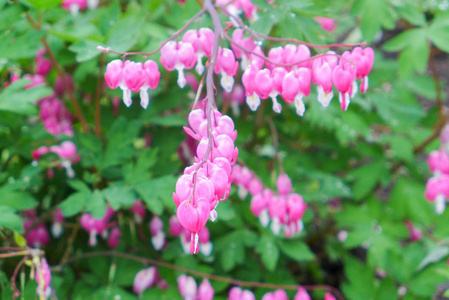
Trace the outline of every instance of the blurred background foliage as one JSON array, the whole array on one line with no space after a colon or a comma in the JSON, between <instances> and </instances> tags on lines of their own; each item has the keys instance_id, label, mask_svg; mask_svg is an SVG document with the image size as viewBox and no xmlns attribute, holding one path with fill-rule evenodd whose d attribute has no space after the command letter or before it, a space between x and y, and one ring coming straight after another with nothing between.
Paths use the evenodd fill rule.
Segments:
<instances>
[{"instance_id":1,"label":"blurred background foliage","mask_svg":"<svg viewBox=\"0 0 449 300\"><path fill-rule=\"evenodd\" d=\"M107 248L103 241L93 250L87 246L87 233L77 229L80 213L87 212L102 217L107 205L120 210L118 219L123 238L117 250L173 263L179 266L242 280L305 285L326 284L340 289L346 299L428 299L437 293L437 287L449 281L448 255L449 211L438 216L424 197L425 183L430 173L425 163L426 155L439 147L438 132L447 121L447 91L449 39L449 3L445 0L367 0L337 1L277 0L270 4L263 0L252 0L259 8L259 19L250 25L256 31L278 37L295 38L318 44L366 42L375 49L376 58L370 77L370 90L365 94L357 93L347 112L342 112L335 98L326 110L317 102L315 90L305 100L307 111L302 119L291 109L285 109L277 116L265 102L254 114L244 105L238 118L228 111L236 125L239 156L268 187L274 188L279 169L275 158L274 137L278 135L280 156L297 192L303 196L309 207L304 219L305 227L299 238L287 239L273 235L269 229L263 228L249 210L250 198L240 201L233 187L230 199L218 207L218 220L209 227L214 248L210 257L185 255L178 240L167 233L168 219L176 211L171 197L176 181L184 166L176 151L185 137L182 130L195 94L190 88L180 89L175 85L175 75L163 71L159 88L151 93L151 105L144 111L136 103L129 109L120 104L119 113L114 113L112 98L121 94L118 90L101 89L101 134L95 134L95 103L99 79L103 76L106 63L119 56L96 51L98 44L119 51L153 51L201 9L196 1L188 0L184 5L174 1L102 1L99 7L73 16L60 6L61 0L0 0L0 76L3 85L0 94L0 219L1 245L23 244L23 209L36 208L44 219L57 207L67 216L65 234L45 248L48 263L54 267L52 284L59 299L112 299L112 295L121 295L121 299L138 299L131 292L133 278L144 264L116 257L100 256L68 263L63 254L77 255ZM31 149L61 143L47 132L38 120L37 100L50 94L58 74L55 67L47 77L48 84L25 90L26 79L5 87L11 73L34 73L34 56L47 43L63 72L73 76L75 96L87 121L88 132L77 122L72 140L77 146L81 159L75 167L76 177L68 180L63 169L56 169L54 178L47 179L45 166L32 167ZM161 215L168 237L168 245L162 253L155 251L149 242L140 240L130 222L129 206L140 197L153 214ZM153 288L144 293L144 298L179 299L175 278L181 273L168 269L158 268L171 287L163 291ZM11 299L10 280L17 259L0 261L1 299ZM317 15L336 19L338 27L334 33L323 31L314 19ZM424 233L419 241L411 241L405 224L408 220ZM25 300L34 298L36 283L26 279L23 288ZM212 281L218 299L226 299L228 284ZM193 28L212 25L210 18L204 15ZM217 106L223 108L222 92L219 88ZM66 97L64 104L73 112L73 103ZM151 136L150 148L144 147L147 134ZM277 45L264 40L264 50ZM257 298L269 290L255 289ZM274 136L269 122L274 122L277 131ZM314 291L314 297L322 297L324 291ZM130 58L138 62L142 56ZM160 61L157 53L152 59Z\"/></svg>"}]
</instances>

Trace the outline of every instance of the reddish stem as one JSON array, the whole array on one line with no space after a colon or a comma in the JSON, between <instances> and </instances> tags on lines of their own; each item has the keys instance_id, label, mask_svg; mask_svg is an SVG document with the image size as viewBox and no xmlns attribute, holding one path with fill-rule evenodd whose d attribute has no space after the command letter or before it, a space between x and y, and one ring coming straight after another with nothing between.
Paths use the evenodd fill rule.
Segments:
<instances>
[{"instance_id":1,"label":"reddish stem","mask_svg":"<svg viewBox=\"0 0 449 300\"><path fill-rule=\"evenodd\" d=\"M97 47L98 50L103 52L106 53L112 53L122 55L125 60L126 56L133 55L143 55L147 57L155 54L159 52L165 44L166 44L170 41L176 38L191 25L194 21L200 17L206 12L206 8L203 8L182 27L178 30L168 39L161 43L161 44L157 49L153 51L148 53L142 52L118 52L113 50L109 48L99 47Z\"/></svg>"},{"instance_id":2,"label":"reddish stem","mask_svg":"<svg viewBox=\"0 0 449 300\"><path fill-rule=\"evenodd\" d=\"M182 267L169 263L126 253L122 253L114 251L98 251L88 253L69 259L64 263L71 263L77 260L91 257L102 256L108 256L119 257L130 260L139 261L145 264L151 264L167 268L188 274L230 284L245 287L250 287L274 289L297 290L300 285L288 285L269 283L243 281L239 280L197 271ZM326 290L336 295L338 299L343 300L344 298L337 288L325 285L310 285L308 286L301 286L308 290ZM54 267L59 269L62 266Z\"/></svg>"},{"instance_id":3,"label":"reddish stem","mask_svg":"<svg viewBox=\"0 0 449 300\"><path fill-rule=\"evenodd\" d=\"M260 39L264 39L277 42L288 43L302 44L310 48L315 48L319 49L328 48L343 47L350 48L358 46L366 47L366 42L359 43L353 44L344 44L336 43L338 44L318 45L309 43L295 39L289 38L281 38L273 37L259 33L254 31L244 24L240 17L231 14L225 10L221 10L222 13L235 20L242 29L256 38Z\"/></svg>"}]
</instances>

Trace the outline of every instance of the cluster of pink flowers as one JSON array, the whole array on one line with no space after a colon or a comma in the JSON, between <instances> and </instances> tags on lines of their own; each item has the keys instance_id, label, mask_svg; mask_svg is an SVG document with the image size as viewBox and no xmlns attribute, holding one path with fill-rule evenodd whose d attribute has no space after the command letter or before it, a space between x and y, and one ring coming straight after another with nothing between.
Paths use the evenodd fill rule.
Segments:
<instances>
[{"instance_id":1,"label":"cluster of pink flowers","mask_svg":"<svg viewBox=\"0 0 449 300\"><path fill-rule=\"evenodd\" d=\"M51 239L45 223L41 222L37 224L34 223L38 222L37 213L35 209L34 209L24 211L26 219L23 225L26 233L25 238L28 246L36 248L45 247L49 244Z\"/></svg>"},{"instance_id":2,"label":"cluster of pink flowers","mask_svg":"<svg viewBox=\"0 0 449 300\"><path fill-rule=\"evenodd\" d=\"M277 96L281 95L286 103L295 105L297 114L301 116L305 113L305 105L302 98L309 96L312 83L317 84L318 100L324 107L328 106L333 97L333 85L339 92L339 99L342 110L347 110L351 99L357 91L356 79L361 80L361 91L366 92L368 88L368 75L371 70L374 59L373 49L357 47L350 51L345 52L339 57L334 51L329 51L325 54L314 57L311 57L310 49L304 45L287 44L286 46L272 48L268 54L268 58L271 63L266 62L266 58L262 50L255 42L253 38L244 38L242 29L236 29L233 34L233 49L237 57L242 59L242 65L248 65L242 77L247 104L254 112L263 100L271 98L273 105L273 111L280 114L282 107L277 100ZM241 48L250 51L245 53Z\"/></svg>"},{"instance_id":3,"label":"cluster of pink flowers","mask_svg":"<svg viewBox=\"0 0 449 300\"><path fill-rule=\"evenodd\" d=\"M77 154L77 149L74 143L70 141L65 141L58 145L54 145L49 147L45 146L42 146L37 149L32 151L33 165L37 165L39 159L44 155L48 153L53 153L57 155L60 160L55 163L56 168L65 168L68 177L74 177L75 173L72 167L72 164L76 164L79 160L81 156ZM52 171L48 174L52 177Z\"/></svg>"},{"instance_id":4,"label":"cluster of pink flowers","mask_svg":"<svg viewBox=\"0 0 449 300\"><path fill-rule=\"evenodd\" d=\"M186 77L184 73L184 69L192 69L196 65L195 69L199 75L204 72L203 57L211 57L214 38L214 34L212 30L208 28L202 28L198 30L189 30L184 33L182 41L178 42L172 41L167 42L161 49L161 56L160 60L163 66L169 71L178 70L178 85L182 88L186 85L187 81ZM238 69L238 64L232 50L227 48L219 48L217 60L214 68L214 72L221 75L221 85L226 92L231 92L234 84L234 77L237 73Z\"/></svg>"},{"instance_id":5,"label":"cluster of pink flowers","mask_svg":"<svg viewBox=\"0 0 449 300\"><path fill-rule=\"evenodd\" d=\"M196 140L200 141L198 145L194 164L186 168L183 175L178 180L176 186L176 192L172 195L177 208L177 216L180 223L183 227L191 233L191 253L198 253L199 232L203 229L209 217L214 221L217 216L215 209L219 202L226 200L229 194L233 178L232 171L232 166L236 162L238 154L238 149L233 145L238 132L234 131L234 124L231 118L217 111L213 111L211 116L212 120L210 124L207 121L205 112L201 109L196 109L191 112L188 118L190 127L184 127L185 131ZM211 149L209 145L208 131L210 128L213 139Z\"/></svg>"},{"instance_id":6,"label":"cluster of pink flowers","mask_svg":"<svg viewBox=\"0 0 449 300\"><path fill-rule=\"evenodd\" d=\"M94 247L97 243L97 235L101 235L104 239L108 238L107 244L112 248L114 248L119 245L120 239L120 231L118 227L116 227L116 222L110 222L110 218L117 212L108 206L106 210L105 215L100 219L95 218L89 213L83 214L80 220L81 227L88 232L89 236L89 245ZM110 235L108 229L112 228Z\"/></svg>"},{"instance_id":7,"label":"cluster of pink flowers","mask_svg":"<svg viewBox=\"0 0 449 300\"><path fill-rule=\"evenodd\" d=\"M437 214L441 214L444 212L446 204L446 200L449 199L449 125L446 125L441 132L440 138L442 145L439 150L431 152L427 161L430 170L434 175L428 180L426 185L425 196L429 202L435 203L435 207Z\"/></svg>"},{"instance_id":8,"label":"cluster of pink flowers","mask_svg":"<svg viewBox=\"0 0 449 300\"><path fill-rule=\"evenodd\" d=\"M191 245L192 234L180 224L176 216L172 216L169 221L169 231L172 235L176 237L180 237L181 246L186 254L190 253ZM201 244L200 251L203 255L208 256L211 254L213 246L210 240L210 236L209 231L207 227L203 227L198 234L198 239Z\"/></svg>"},{"instance_id":9,"label":"cluster of pink flowers","mask_svg":"<svg viewBox=\"0 0 449 300\"><path fill-rule=\"evenodd\" d=\"M51 134L55 136L62 135L73 136L73 130L72 126L73 122L73 117L64 106L61 100L57 98L56 94L63 95L65 88L61 78L58 77L55 85L55 93L47 97L38 100L38 104L40 108L40 118L44 125L44 128ZM39 85L45 84L46 82L45 76L51 71L51 62L45 56L45 50L42 49L37 52L35 59L35 68L36 74L32 75L26 74L22 77L31 80L31 82L25 86L25 89L29 89ZM21 78L16 74L11 75L11 83ZM66 77L67 86L74 88L70 77Z\"/></svg>"},{"instance_id":10,"label":"cluster of pink flowers","mask_svg":"<svg viewBox=\"0 0 449 300\"><path fill-rule=\"evenodd\" d=\"M147 289L154 286L157 286L162 289L168 288L167 282L162 279L156 267L152 266L142 270L137 273L134 279L133 287L133 291L137 294L141 294Z\"/></svg>"},{"instance_id":11,"label":"cluster of pink flowers","mask_svg":"<svg viewBox=\"0 0 449 300\"><path fill-rule=\"evenodd\" d=\"M61 100L57 99L53 93L51 96L40 99L38 103L40 106L40 117L44 125L44 127L50 134L55 135L62 135L73 136L73 129L72 125L73 121L73 117L64 106Z\"/></svg>"},{"instance_id":12,"label":"cluster of pink flowers","mask_svg":"<svg viewBox=\"0 0 449 300\"><path fill-rule=\"evenodd\" d=\"M301 232L303 228L302 218L306 210L307 205L299 194L293 192L291 180L285 173L279 175L276 184L279 193L275 193L269 189L264 187L260 180L248 168L237 165L234 168L234 183L239 186L239 194L242 198L246 197L247 191L249 191L252 197L250 209L255 216L259 218L261 225L265 227L271 222L270 228L274 234L278 235L283 230L285 237L290 237Z\"/></svg>"},{"instance_id":13,"label":"cluster of pink flowers","mask_svg":"<svg viewBox=\"0 0 449 300\"><path fill-rule=\"evenodd\" d=\"M148 89L156 89L159 83L160 78L160 74L157 63L152 60L147 60L144 64L131 61L124 61L117 59L108 63L105 75L105 80L109 88L114 89L118 87L123 90L123 99L124 103L128 108L132 103L132 92L140 92L141 106L146 109L148 107L150 100L148 92Z\"/></svg>"},{"instance_id":14,"label":"cluster of pink flowers","mask_svg":"<svg viewBox=\"0 0 449 300\"><path fill-rule=\"evenodd\" d=\"M199 287L197 287L197 284L194 278L186 275L180 275L177 280L179 291L184 300L212 300L215 292L209 281L207 279L203 279L203 280Z\"/></svg>"},{"instance_id":15,"label":"cluster of pink flowers","mask_svg":"<svg viewBox=\"0 0 449 300\"><path fill-rule=\"evenodd\" d=\"M26 219L24 223L24 230L26 233L25 237L28 246L37 248L42 247L46 247L50 242L51 238L45 223L38 221L37 211L34 209L24 210L24 213ZM63 232L63 224L65 219L62 214L61 210L57 209L52 214L52 221L51 232L54 237L57 238L61 236Z\"/></svg>"}]
</instances>

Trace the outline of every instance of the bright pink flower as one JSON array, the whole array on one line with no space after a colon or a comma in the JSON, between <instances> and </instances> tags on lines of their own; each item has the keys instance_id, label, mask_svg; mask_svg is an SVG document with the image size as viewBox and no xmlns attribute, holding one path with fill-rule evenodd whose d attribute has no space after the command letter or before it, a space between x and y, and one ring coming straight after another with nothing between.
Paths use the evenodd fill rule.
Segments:
<instances>
[{"instance_id":1,"label":"bright pink flower","mask_svg":"<svg viewBox=\"0 0 449 300\"><path fill-rule=\"evenodd\" d=\"M352 89L353 83L355 79L356 71L351 64L340 60L340 64L336 66L333 72L332 76L332 80L335 86L339 92L339 99L341 106L341 110L346 111L347 110L350 102L350 96L352 93Z\"/></svg>"},{"instance_id":2,"label":"bright pink flower","mask_svg":"<svg viewBox=\"0 0 449 300\"><path fill-rule=\"evenodd\" d=\"M134 219L137 224L141 224L146 214L145 205L142 201L136 200L130 208L129 210L134 214Z\"/></svg>"},{"instance_id":3,"label":"bright pink flower","mask_svg":"<svg viewBox=\"0 0 449 300\"><path fill-rule=\"evenodd\" d=\"M241 59L241 66L242 70L246 70L246 69L249 65L249 60L250 54L246 51L252 51L255 49L256 45L254 41L254 38L252 37L243 38L244 33L242 29L238 28L236 28L233 33L232 38L232 39L234 43L231 44L231 47L237 59ZM236 44L242 47L242 48L239 47L235 45Z\"/></svg>"},{"instance_id":4,"label":"bright pink flower","mask_svg":"<svg viewBox=\"0 0 449 300\"><path fill-rule=\"evenodd\" d=\"M194 47L189 43L169 41L161 49L161 56L160 60L162 64L168 71L172 71L176 69L178 72L178 84L182 89L185 85L186 81L184 73L184 69L191 69L196 64L197 60L195 53Z\"/></svg>"},{"instance_id":5,"label":"bright pink flower","mask_svg":"<svg viewBox=\"0 0 449 300\"><path fill-rule=\"evenodd\" d=\"M318 100L324 107L328 106L333 97L333 90L332 92L333 85L332 78L333 68L324 58L319 58L314 60L312 65L313 75L313 80L316 85L317 83Z\"/></svg>"},{"instance_id":6,"label":"bright pink flower","mask_svg":"<svg viewBox=\"0 0 449 300\"><path fill-rule=\"evenodd\" d=\"M45 49L40 49L37 53L35 59L36 66L35 64L36 74L43 76L46 76L50 71L52 66L50 60L49 60L44 57L45 51L46 53Z\"/></svg>"},{"instance_id":7,"label":"bright pink flower","mask_svg":"<svg viewBox=\"0 0 449 300\"><path fill-rule=\"evenodd\" d=\"M191 242L194 246L192 254L196 254L199 250L198 243L198 234L205 225L209 217L210 209L210 205L209 200L203 198L199 198L192 201L186 200L180 204L177 211L177 215L178 219L182 226L192 233L194 237Z\"/></svg>"},{"instance_id":8,"label":"bright pink flower","mask_svg":"<svg viewBox=\"0 0 449 300\"><path fill-rule=\"evenodd\" d=\"M262 297L262 300L288 300L288 298L286 292L283 290L280 289L266 294Z\"/></svg>"},{"instance_id":9,"label":"bright pink flower","mask_svg":"<svg viewBox=\"0 0 449 300\"><path fill-rule=\"evenodd\" d=\"M46 299L51 292L50 286L51 280L51 272L47 262L45 258L44 258L42 259L41 259L39 267L36 267L35 277L38 285L37 292L41 296Z\"/></svg>"},{"instance_id":10,"label":"bright pink flower","mask_svg":"<svg viewBox=\"0 0 449 300\"><path fill-rule=\"evenodd\" d=\"M292 44L288 44L284 47L283 54L283 60L285 64L295 64L295 67L298 68L304 67L305 68L310 68L312 63L310 59L311 55L310 50L307 46L303 45L301 45L297 46Z\"/></svg>"},{"instance_id":11,"label":"bright pink flower","mask_svg":"<svg viewBox=\"0 0 449 300\"><path fill-rule=\"evenodd\" d=\"M40 157L45 154L49 152L49 148L45 146L42 146L35 150L32 150L32 156L34 161L39 160Z\"/></svg>"},{"instance_id":12,"label":"bright pink flower","mask_svg":"<svg viewBox=\"0 0 449 300\"><path fill-rule=\"evenodd\" d=\"M374 51L369 47L365 48L357 47L350 52L346 51L342 54L343 58L344 58L354 63L356 70L356 78L361 80L361 86L360 88L363 93L368 90L368 75L372 68L374 61Z\"/></svg>"},{"instance_id":13,"label":"bright pink flower","mask_svg":"<svg viewBox=\"0 0 449 300\"><path fill-rule=\"evenodd\" d=\"M182 40L184 43L188 43L192 44L196 54L197 58L197 64L196 68L197 73L201 75L204 71L204 66L201 59L205 56L210 57L212 49L214 37L214 32L209 28L202 28L199 31L195 30L189 30L185 32Z\"/></svg>"},{"instance_id":14,"label":"bright pink flower","mask_svg":"<svg viewBox=\"0 0 449 300\"><path fill-rule=\"evenodd\" d=\"M180 275L177 280L178 284L178 288L182 297L186 300L195 300L197 295L197 285L193 277L188 276L184 275Z\"/></svg>"},{"instance_id":15,"label":"bright pink flower","mask_svg":"<svg viewBox=\"0 0 449 300\"><path fill-rule=\"evenodd\" d=\"M155 215L151 221L149 226L151 234L152 234L151 243L152 241L153 247L157 250L161 250L165 244L165 235L163 231L163 223L161 219L156 215Z\"/></svg>"},{"instance_id":16,"label":"bright pink flower","mask_svg":"<svg viewBox=\"0 0 449 300\"><path fill-rule=\"evenodd\" d=\"M212 286L208 280L206 279L204 279L202 283L200 285L198 289L198 291L197 300L213 300L214 294L214 290Z\"/></svg>"},{"instance_id":17,"label":"bright pink flower","mask_svg":"<svg viewBox=\"0 0 449 300\"><path fill-rule=\"evenodd\" d=\"M327 292L324 297L324 300L336 300L336 298L329 292Z\"/></svg>"},{"instance_id":18,"label":"bright pink flower","mask_svg":"<svg viewBox=\"0 0 449 300\"><path fill-rule=\"evenodd\" d=\"M220 83L224 90L231 93L234 83L234 77L238 70L238 63L235 58L234 53L230 49L226 48L220 48L219 51L216 64L214 70L215 74L221 74L221 79Z\"/></svg>"},{"instance_id":19,"label":"bright pink flower","mask_svg":"<svg viewBox=\"0 0 449 300\"><path fill-rule=\"evenodd\" d=\"M87 8L87 0L64 0L61 4L62 7L68 11L69 11L73 14L71 15L77 15L81 9L82 10L83 10Z\"/></svg>"},{"instance_id":20,"label":"bright pink flower","mask_svg":"<svg viewBox=\"0 0 449 300\"><path fill-rule=\"evenodd\" d=\"M254 66L252 65L246 69L242 76L242 82L245 88L246 102L251 110L253 111L257 110L257 109L260 104L261 103L260 98L256 91L256 88L255 79L259 70Z\"/></svg>"},{"instance_id":21,"label":"bright pink flower","mask_svg":"<svg viewBox=\"0 0 449 300\"><path fill-rule=\"evenodd\" d=\"M435 209L438 214L442 214L445 209L446 201L449 197L449 175L444 174L437 177L433 177L429 179L426 185L425 196L429 202L435 202Z\"/></svg>"},{"instance_id":22,"label":"bright pink flower","mask_svg":"<svg viewBox=\"0 0 449 300\"><path fill-rule=\"evenodd\" d=\"M278 190L281 195L287 195L293 191L292 187L292 183L288 175L284 173L281 173L278 177L277 181L276 182L276 186Z\"/></svg>"},{"instance_id":23,"label":"bright pink flower","mask_svg":"<svg viewBox=\"0 0 449 300\"><path fill-rule=\"evenodd\" d=\"M123 68L124 68L122 60L117 59L108 63L107 68L106 66L105 80L107 84L110 89L114 89L121 85L124 85L123 76Z\"/></svg>"},{"instance_id":24,"label":"bright pink flower","mask_svg":"<svg viewBox=\"0 0 449 300\"><path fill-rule=\"evenodd\" d=\"M436 173L438 172L449 175L449 156L447 152L442 148L439 149L439 150L431 152L427 161L427 163L431 172Z\"/></svg>"},{"instance_id":25,"label":"bright pink flower","mask_svg":"<svg viewBox=\"0 0 449 300\"><path fill-rule=\"evenodd\" d=\"M137 273L134 279L133 288L134 293L140 294L145 290L155 285L160 279L160 277L158 271L156 267L153 266L142 270Z\"/></svg>"},{"instance_id":26,"label":"bright pink flower","mask_svg":"<svg viewBox=\"0 0 449 300\"><path fill-rule=\"evenodd\" d=\"M114 227L111 231L108 238L107 242L108 246L112 249L116 248L120 243L120 239L121 233L120 229L118 227Z\"/></svg>"},{"instance_id":27,"label":"bright pink flower","mask_svg":"<svg viewBox=\"0 0 449 300\"><path fill-rule=\"evenodd\" d=\"M307 292L303 287L299 287L297 293L294 298L294 300L311 300L310 296Z\"/></svg>"},{"instance_id":28,"label":"bright pink flower","mask_svg":"<svg viewBox=\"0 0 449 300\"><path fill-rule=\"evenodd\" d=\"M234 287L230 290L228 300L255 300L255 296L254 295L251 291L247 290L242 290L242 289L238 287Z\"/></svg>"},{"instance_id":29,"label":"bright pink flower","mask_svg":"<svg viewBox=\"0 0 449 300\"><path fill-rule=\"evenodd\" d=\"M409 236L412 241L418 241L421 239L422 235L422 231L418 228L415 227L412 222L408 221L406 221L405 224L409 232Z\"/></svg>"},{"instance_id":30,"label":"bright pink flower","mask_svg":"<svg viewBox=\"0 0 449 300\"><path fill-rule=\"evenodd\" d=\"M36 248L39 247L45 247L49 244L51 239L47 229L44 223L41 223L35 226L31 229L30 230L31 227L34 223L35 219L29 219L24 222L24 231L28 231L28 232L25 236L26 241L28 246Z\"/></svg>"},{"instance_id":31,"label":"bright pink flower","mask_svg":"<svg viewBox=\"0 0 449 300\"><path fill-rule=\"evenodd\" d=\"M159 83L160 78L160 74L157 63L153 60L149 60L144 63L143 68L144 71L146 76L144 76L145 80L144 83L140 89L141 106L146 109L148 107L150 100L148 93L148 88L152 89L156 89Z\"/></svg>"},{"instance_id":32,"label":"bright pink flower","mask_svg":"<svg viewBox=\"0 0 449 300\"><path fill-rule=\"evenodd\" d=\"M314 19L321 25L321 29L322 29L331 33L337 28L337 24L335 20L335 19L323 17L315 17Z\"/></svg>"}]
</instances>

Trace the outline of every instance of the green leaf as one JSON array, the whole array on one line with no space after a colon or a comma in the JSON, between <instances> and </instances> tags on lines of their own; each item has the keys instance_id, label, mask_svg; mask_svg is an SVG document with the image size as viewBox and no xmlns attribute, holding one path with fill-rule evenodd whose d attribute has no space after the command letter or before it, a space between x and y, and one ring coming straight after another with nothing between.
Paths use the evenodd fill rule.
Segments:
<instances>
[{"instance_id":1,"label":"green leaf","mask_svg":"<svg viewBox=\"0 0 449 300\"><path fill-rule=\"evenodd\" d=\"M137 37L142 24L144 20L144 16L134 15L129 16L121 19L112 27L107 36L107 42L105 46L119 52L124 52L129 50L137 41Z\"/></svg>"},{"instance_id":2,"label":"green leaf","mask_svg":"<svg viewBox=\"0 0 449 300\"><path fill-rule=\"evenodd\" d=\"M77 180L69 180L67 183L74 189L81 192L89 192L90 190L90 189L83 181Z\"/></svg>"},{"instance_id":3,"label":"green leaf","mask_svg":"<svg viewBox=\"0 0 449 300\"><path fill-rule=\"evenodd\" d=\"M4 206L1 202L0 205L0 226L19 232L23 231L23 223L22 218L15 213L14 209L9 206Z\"/></svg>"},{"instance_id":4,"label":"green leaf","mask_svg":"<svg viewBox=\"0 0 449 300\"><path fill-rule=\"evenodd\" d=\"M42 47L41 40L45 33L44 31L39 31L31 30L27 31L22 35L16 36L7 29L3 35L0 31L0 39L3 41L0 44L0 57L13 60L18 59L30 58L34 57L37 51Z\"/></svg>"},{"instance_id":5,"label":"green leaf","mask_svg":"<svg viewBox=\"0 0 449 300\"><path fill-rule=\"evenodd\" d=\"M25 192L16 190L8 186L0 188L0 206L7 206L12 209L19 210L23 210L33 208L37 205L37 201L29 194Z\"/></svg>"},{"instance_id":6,"label":"green leaf","mask_svg":"<svg viewBox=\"0 0 449 300\"><path fill-rule=\"evenodd\" d=\"M83 209L86 203L89 199L90 193L84 192L79 192L72 194L59 204L59 208L61 209L64 216L69 217L73 216L81 212Z\"/></svg>"},{"instance_id":7,"label":"green leaf","mask_svg":"<svg viewBox=\"0 0 449 300\"><path fill-rule=\"evenodd\" d=\"M367 164L351 172L351 177L355 178L355 183L353 186L353 194L355 199L359 200L369 195L379 180L384 176L388 176L388 171L385 160L379 160L374 162Z\"/></svg>"},{"instance_id":8,"label":"green leaf","mask_svg":"<svg viewBox=\"0 0 449 300\"><path fill-rule=\"evenodd\" d=\"M303 261L310 261L314 259L315 257L313 253L305 243L301 241L295 240L284 240L279 243L282 252L294 260L302 262Z\"/></svg>"},{"instance_id":9,"label":"green leaf","mask_svg":"<svg viewBox=\"0 0 449 300\"><path fill-rule=\"evenodd\" d=\"M256 252L260 254L261 256L262 261L267 269L272 272L275 270L279 256L279 249L273 236L267 234L263 234L258 243L256 248Z\"/></svg>"},{"instance_id":10,"label":"green leaf","mask_svg":"<svg viewBox=\"0 0 449 300\"><path fill-rule=\"evenodd\" d=\"M267 35L270 33L273 26L278 23L280 15L279 10L278 10L271 8L270 10L266 12L261 14L257 20L252 24L251 25L251 29L261 34L263 34Z\"/></svg>"},{"instance_id":11,"label":"green leaf","mask_svg":"<svg viewBox=\"0 0 449 300\"><path fill-rule=\"evenodd\" d=\"M86 61L95 57L101 54L101 52L97 50L97 45L98 47L101 43L97 41L87 40L83 40L76 43L69 47L69 48L72 52L76 53L76 58L77 62L81 62Z\"/></svg>"},{"instance_id":12,"label":"green leaf","mask_svg":"<svg viewBox=\"0 0 449 300\"><path fill-rule=\"evenodd\" d=\"M409 162L413 161L414 156L413 151L413 145L411 141L407 138L402 136L396 135L385 135L387 136L383 136L382 141L384 141L388 143L393 153L393 157L402 160Z\"/></svg>"},{"instance_id":13,"label":"green leaf","mask_svg":"<svg viewBox=\"0 0 449 300\"><path fill-rule=\"evenodd\" d=\"M116 210L120 208L122 206L125 208L129 208L133 204L136 199L136 197L129 187L121 186L111 186L101 191L102 194L104 198L108 201L112 208Z\"/></svg>"},{"instance_id":14,"label":"green leaf","mask_svg":"<svg viewBox=\"0 0 449 300\"><path fill-rule=\"evenodd\" d=\"M430 264L433 263L437 262L446 257L449 253L449 247L447 246L439 246L439 247L432 249L425 257L418 266L417 271L421 270Z\"/></svg>"},{"instance_id":15,"label":"green leaf","mask_svg":"<svg viewBox=\"0 0 449 300\"><path fill-rule=\"evenodd\" d=\"M46 97L52 94L52 90L44 85L40 85L26 90L23 88L32 81L25 79L20 80L16 81L0 93L0 111L5 111L17 113L17 114L32 115L37 113L37 109L34 103L41 98Z\"/></svg>"},{"instance_id":16,"label":"green leaf","mask_svg":"<svg viewBox=\"0 0 449 300\"><path fill-rule=\"evenodd\" d=\"M26 239L20 234L16 231L14 231L14 240L19 247L25 248L27 246Z\"/></svg>"},{"instance_id":17,"label":"green leaf","mask_svg":"<svg viewBox=\"0 0 449 300\"><path fill-rule=\"evenodd\" d=\"M402 50L406 47L413 44L416 36L420 34L421 30L422 29L415 29L417 28L413 29L407 30L403 32L391 39L383 45L383 49L387 51L398 51Z\"/></svg>"},{"instance_id":18,"label":"green leaf","mask_svg":"<svg viewBox=\"0 0 449 300\"><path fill-rule=\"evenodd\" d=\"M102 218L105 214L107 206L104 198L101 192L97 190L95 190L91 195L89 200L87 201L86 206L86 212L90 212L94 218L98 219Z\"/></svg>"},{"instance_id":19,"label":"green leaf","mask_svg":"<svg viewBox=\"0 0 449 300\"><path fill-rule=\"evenodd\" d=\"M29 3L37 9L39 10L42 9L48 9L59 5L64 1L62 0L27 0L28 4Z\"/></svg>"},{"instance_id":20,"label":"green leaf","mask_svg":"<svg viewBox=\"0 0 449 300\"><path fill-rule=\"evenodd\" d=\"M172 194L175 190L175 185L177 180L174 176L168 175L162 177L139 183L135 186L137 191L153 213L160 215L163 210L163 202L175 208L172 198Z\"/></svg>"},{"instance_id":21,"label":"green leaf","mask_svg":"<svg viewBox=\"0 0 449 300\"><path fill-rule=\"evenodd\" d=\"M430 39L436 46L446 52L449 52L449 14L445 13L446 14L441 14L436 17L432 22L427 31Z\"/></svg>"},{"instance_id":22,"label":"green leaf","mask_svg":"<svg viewBox=\"0 0 449 300\"><path fill-rule=\"evenodd\" d=\"M413 0L409 1L405 1L405 3L401 6L397 8L397 10L402 17L410 23L416 26L422 26L426 25L426 21L424 13L419 3Z\"/></svg>"},{"instance_id":23,"label":"green leaf","mask_svg":"<svg viewBox=\"0 0 449 300\"><path fill-rule=\"evenodd\" d=\"M433 215L431 206L424 197L424 184L405 177L400 177L396 183L391 193L390 202L391 207L398 216L403 219L407 218L416 222L420 222L428 226L432 223Z\"/></svg>"}]
</instances>

